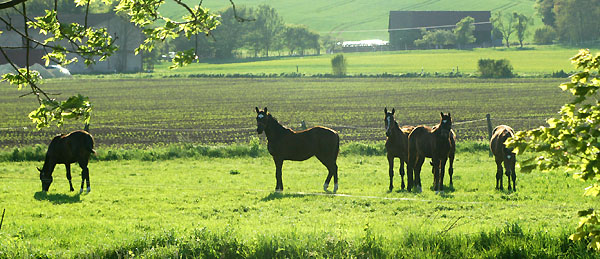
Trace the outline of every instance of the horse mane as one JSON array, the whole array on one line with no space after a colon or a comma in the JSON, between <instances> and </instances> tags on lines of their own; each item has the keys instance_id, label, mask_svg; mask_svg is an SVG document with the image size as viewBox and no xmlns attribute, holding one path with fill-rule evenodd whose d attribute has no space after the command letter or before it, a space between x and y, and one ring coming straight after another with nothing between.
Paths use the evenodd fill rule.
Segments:
<instances>
[{"instance_id":1,"label":"horse mane","mask_svg":"<svg viewBox=\"0 0 600 259\"><path fill-rule=\"evenodd\" d=\"M269 112L267 115L269 120L268 121L269 127L267 127L271 130L273 130L273 133L282 134L286 133L287 132L293 132L291 129L285 126L281 125L275 117L273 117Z\"/></svg>"}]
</instances>

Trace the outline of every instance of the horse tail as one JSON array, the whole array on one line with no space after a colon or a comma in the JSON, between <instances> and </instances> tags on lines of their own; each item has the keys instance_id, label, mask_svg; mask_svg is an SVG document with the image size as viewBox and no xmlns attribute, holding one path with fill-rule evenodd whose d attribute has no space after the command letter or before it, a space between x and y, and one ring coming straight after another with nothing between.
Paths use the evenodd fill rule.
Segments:
<instances>
[{"instance_id":1,"label":"horse tail","mask_svg":"<svg viewBox=\"0 0 600 259\"><path fill-rule=\"evenodd\" d=\"M93 154L96 155L96 151L94 149L94 141L92 137L90 136L89 135L86 139L86 146L85 146L88 151Z\"/></svg>"}]
</instances>

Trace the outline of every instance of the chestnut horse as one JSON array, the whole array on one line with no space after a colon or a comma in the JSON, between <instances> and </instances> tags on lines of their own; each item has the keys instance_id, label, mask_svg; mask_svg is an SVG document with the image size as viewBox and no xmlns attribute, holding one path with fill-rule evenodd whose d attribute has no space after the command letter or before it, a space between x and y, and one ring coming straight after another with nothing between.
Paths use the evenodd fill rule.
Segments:
<instances>
[{"instance_id":1,"label":"chestnut horse","mask_svg":"<svg viewBox=\"0 0 600 259\"><path fill-rule=\"evenodd\" d=\"M400 159L400 165L399 172L401 179L401 188L405 189L404 177L405 173L404 164L408 162L408 136L414 127L410 126L403 126L401 129L394 118L395 109L393 108L389 113L386 106L384 109L385 116L386 140L385 146L387 154L387 158L389 166L389 191L393 191L394 162L395 157Z\"/></svg>"},{"instance_id":2,"label":"chestnut horse","mask_svg":"<svg viewBox=\"0 0 600 259\"><path fill-rule=\"evenodd\" d=\"M495 157L495 161L497 166L496 179L496 189L503 190L503 178L502 174L503 172L502 163L504 163L505 173L508 178L508 190L511 191L511 178L513 183L513 187L512 190L516 191L516 175L515 170L516 156L512 148L507 148L504 143L509 138L514 137L514 131L511 127L504 125L500 125L493 130L492 137L490 141L490 148Z\"/></svg>"},{"instance_id":3,"label":"chestnut horse","mask_svg":"<svg viewBox=\"0 0 600 259\"><path fill-rule=\"evenodd\" d=\"M323 186L323 190L327 191L329 183L332 177L334 178L334 185L333 192L335 193L338 188L338 167L336 162L339 151L339 136L334 130L319 126L301 131L295 131L283 126L268 112L266 106L262 111L255 107L257 115L257 131L259 135L264 131L266 135L268 143L267 144L269 153L272 155L276 168L276 191L283 191L282 174L282 166L284 160L299 161L303 161L315 156L328 170L328 175Z\"/></svg>"},{"instance_id":4,"label":"chestnut horse","mask_svg":"<svg viewBox=\"0 0 600 259\"><path fill-rule=\"evenodd\" d=\"M87 132L82 130L78 130L65 135L63 134L54 137L49 145L46 155L44 164L42 169L37 168L40 173L40 179L42 183L42 191L47 192L53 180L52 174L56 164L65 164L66 172L66 176L69 182L70 187L70 191L74 191L71 179L70 163L77 162L82 169L82 179L80 193L83 192L84 183L87 179L87 192L91 192L90 184L88 164L90 156L93 152L95 154L93 137Z\"/></svg>"},{"instance_id":5,"label":"chestnut horse","mask_svg":"<svg viewBox=\"0 0 600 259\"><path fill-rule=\"evenodd\" d=\"M432 128L423 125L415 127L409 136L409 150L407 170L408 190L409 192L414 186L418 192L422 191L420 174L422 166L426 157L432 158L434 174L434 191L442 191L443 187L444 168L451 149L451 133L452 121L450 113L446 115L440 113L441 116L439 126Z\"/></svg>"}]
</instances>

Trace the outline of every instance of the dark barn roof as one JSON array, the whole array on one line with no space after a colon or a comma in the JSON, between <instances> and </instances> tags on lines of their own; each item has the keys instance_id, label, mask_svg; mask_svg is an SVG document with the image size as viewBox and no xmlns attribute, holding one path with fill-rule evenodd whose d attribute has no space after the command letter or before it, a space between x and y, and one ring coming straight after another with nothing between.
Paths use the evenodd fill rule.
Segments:
<instances>
[{"instance_id":1,"label":"dark barn roof","mask_svg":"<svg viewBox=\"0 0 600 259\"><path fill-rule=\"evenodd\" d=\"M441 29L452 29L457 22L468 16L473 17L476 23L484 23L475 25L475 31L492 31L492 26L490 22L491 15L491 11L390 11L389 20L389 25L388 29L390 32L397 29L430 27L443 26L449 26L447 27L438 27Z\"/></svg>"}]
</instances>

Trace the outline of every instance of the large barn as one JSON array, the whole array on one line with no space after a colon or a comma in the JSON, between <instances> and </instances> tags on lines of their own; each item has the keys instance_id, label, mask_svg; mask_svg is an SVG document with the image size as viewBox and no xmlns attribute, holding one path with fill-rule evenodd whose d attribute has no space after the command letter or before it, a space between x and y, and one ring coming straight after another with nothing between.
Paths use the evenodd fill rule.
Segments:
<instances>
[{"instance_id":1,"label":"large barn","mask_svg":"<svg viewBox=\"0 0 600 259\"><path fill-rule=\"evenodd\" d=\"M474 35L476 39L475 45L480 46L491 46L493 41L491 36L492 26L490 21L491 15L491 11L390 11L388 28L390 43L393 49L408 49L414 47L414 40L420 38L421 33L421 29L445 29L450 30L454 28L456 24L462 19L469 16L475 19L475 28Z\"/></svg>"}]
</instances>

